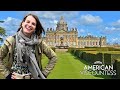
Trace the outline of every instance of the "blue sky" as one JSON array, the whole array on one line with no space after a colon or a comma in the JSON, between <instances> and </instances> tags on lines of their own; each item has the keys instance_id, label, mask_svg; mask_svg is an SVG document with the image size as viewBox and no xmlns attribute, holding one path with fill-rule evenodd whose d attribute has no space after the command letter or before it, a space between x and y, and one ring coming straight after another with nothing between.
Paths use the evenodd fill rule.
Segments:
<instances>
[{"instance_id":1,"label":"blue sky","mask_svg":"<svg viewBox=\"0 0 120 90\"><path fill-rule=\"evenodd\" d=\"M5 28L7 35L12 35L16 33L18 26L19 28L20 23L25 15L29 13L31 13L36 14L39 18L45 30L48 28L56 28L56 24L60 19L61 16L63 16L65 21L66 21L68 25L68 29L70 30L72 28L77 28L78 32L78 36L82 36L91 35L99 37L102 36L106 36L107 38L107 42L112 44L114 43L118 43L120 44L120 11L0 11L0 20L4 20L6 22L0 24L1 27ZM6 37L3 38L6 39Z\"/></svg>"}]
</instances>

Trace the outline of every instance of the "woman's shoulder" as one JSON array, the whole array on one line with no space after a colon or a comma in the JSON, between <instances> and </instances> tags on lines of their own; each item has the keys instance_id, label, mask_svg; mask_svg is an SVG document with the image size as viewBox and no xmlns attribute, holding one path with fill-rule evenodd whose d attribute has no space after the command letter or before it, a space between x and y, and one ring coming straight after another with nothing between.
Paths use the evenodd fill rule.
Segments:
<instances>
[{"instance_id":1,"label":"woman's shoulder","mask_svg":"<svg viewBox=\"0 0 120 90\"><path fill-rule=\"evenodd\" d=\"M12 36L8 36L5 41L5 44L9 44L8 43L12 45L15 41L15 39L14 35Z\"/></svg>"}]
</instances>

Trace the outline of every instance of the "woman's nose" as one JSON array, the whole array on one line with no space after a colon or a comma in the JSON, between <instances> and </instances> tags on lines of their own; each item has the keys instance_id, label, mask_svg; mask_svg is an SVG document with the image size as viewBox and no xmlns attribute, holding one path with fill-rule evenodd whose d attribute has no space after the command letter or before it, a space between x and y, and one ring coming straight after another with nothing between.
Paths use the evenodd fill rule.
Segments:
<instances>
[{"instance_id":1,"label":"woman's nose","mask_svg":"<svg viewBox=\"0 0 120 90\"><path fill-rule=\"evenodd\" d=\"M32 26L32 23L27 24L30 26Z\"/></svg>"}]
</instances>

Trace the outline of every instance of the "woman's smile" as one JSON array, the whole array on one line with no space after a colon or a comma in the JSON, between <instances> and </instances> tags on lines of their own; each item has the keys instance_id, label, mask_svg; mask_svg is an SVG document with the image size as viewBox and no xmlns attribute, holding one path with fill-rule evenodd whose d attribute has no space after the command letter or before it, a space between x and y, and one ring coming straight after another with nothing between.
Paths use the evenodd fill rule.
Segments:
<instances>
[{"instance_id":1,"label":"woman's smile","mask_svg":"<svg viewBox=\"0 0 120 90\"><path fill-rule=\"evenodd\" d=\"M33 28L31 26L27 25L25 25L25 29L26 27L27 31L31 31Z\"/></svg>"}]
</instances>

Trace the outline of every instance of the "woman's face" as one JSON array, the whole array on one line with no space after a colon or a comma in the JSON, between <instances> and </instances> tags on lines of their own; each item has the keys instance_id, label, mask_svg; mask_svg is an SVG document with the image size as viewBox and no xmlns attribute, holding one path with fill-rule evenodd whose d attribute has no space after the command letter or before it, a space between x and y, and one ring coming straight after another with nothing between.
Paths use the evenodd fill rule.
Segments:
<instances>
[{"instance_id":1,"label":"woman's face","mask_svg":"<svg viewBox=\"0 0 120 90\"><path fill-rule=\"evenodd\" d=\"M27 16L28 17L24 20L26 21L23 21L22 25L23 31L24 34L30 36L31 36L34 31L35 31L37 22L36 22L35 18L31 15Z\"/></svg>"}]
</instances>

